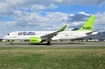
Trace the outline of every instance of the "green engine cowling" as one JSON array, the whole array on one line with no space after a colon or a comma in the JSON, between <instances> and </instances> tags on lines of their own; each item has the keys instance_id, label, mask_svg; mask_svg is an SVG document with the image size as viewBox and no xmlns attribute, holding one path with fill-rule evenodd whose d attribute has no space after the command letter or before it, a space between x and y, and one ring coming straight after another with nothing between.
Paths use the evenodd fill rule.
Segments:
<instances>
[{"instance_id":1,"label":"green engine cowling","mask_svg":"<svg viewBox=\"0 0 105 69\"><path fill-rule=\"evenodd\" d=\"M39 37L30 37L30 43L35 44L39 44L41 42L41 38Z\"/></svg>"}]
</instances>

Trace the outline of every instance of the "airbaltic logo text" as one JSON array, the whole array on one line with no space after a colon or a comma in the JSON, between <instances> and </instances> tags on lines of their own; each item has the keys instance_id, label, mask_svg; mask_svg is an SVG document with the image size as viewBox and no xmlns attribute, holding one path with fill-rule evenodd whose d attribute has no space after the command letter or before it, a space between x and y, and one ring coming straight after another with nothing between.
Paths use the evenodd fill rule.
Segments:
<instances>
[{"instance_id":1,"label":"airbaltic logo text","mask_svg":"<svg viewBox=\"0 0 105 69\"><path fill-rule=\"evenodd\" d=\"M91 30L91 27L83 27L84 30Z\"/></svg>"},{"instance_id":2,"label":"airbaltic logo text","mask_svg":"<svg viewBox=\"0 0 105 69\"><path fill-rule=\"evenodd\" d=\"M18 36L23 36L32 35L36 35L35 32L20 32L19 31Z\"/></svg>"}]
</instances>

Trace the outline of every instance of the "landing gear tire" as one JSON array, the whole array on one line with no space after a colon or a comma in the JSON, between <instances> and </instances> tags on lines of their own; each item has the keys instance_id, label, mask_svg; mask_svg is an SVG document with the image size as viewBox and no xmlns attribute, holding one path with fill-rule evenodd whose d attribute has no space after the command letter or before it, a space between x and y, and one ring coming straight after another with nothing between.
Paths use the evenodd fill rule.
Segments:
<instances>
[{"instance_id":1,"label":"landing gear tire","mask_svg":"<svg viewBox=\"0 0 105 69\"><path fill-rule=\"evenodd\" d=\"M9 40L11 45L13 45L13 40Z\"/></svg>"},{"instance_id":2,"label":"landing gear tire","mask_svg":"<svg viewBox=\"0 0 105 69\"><path fill-rule=\"evenodd\" d=\"M51 44L49 40L47 43L47 45L50 45Z\"/></svg>"}]
</instances>

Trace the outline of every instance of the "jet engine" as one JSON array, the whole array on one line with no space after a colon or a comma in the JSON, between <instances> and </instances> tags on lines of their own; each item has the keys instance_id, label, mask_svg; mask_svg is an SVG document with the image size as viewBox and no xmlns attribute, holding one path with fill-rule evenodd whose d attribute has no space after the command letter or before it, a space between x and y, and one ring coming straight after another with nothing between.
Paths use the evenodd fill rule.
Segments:
<instances>
[{"instance_id":1,"label":"jet engine","mask_svg":"<svg viewBox=\"0 0 105 69\"><path fill-rule=\"evenodd\" d=\"M41 42L41 38L39 37L30 37L30 43L33 44L39 44Z\"/></svg>"}]
</instances>

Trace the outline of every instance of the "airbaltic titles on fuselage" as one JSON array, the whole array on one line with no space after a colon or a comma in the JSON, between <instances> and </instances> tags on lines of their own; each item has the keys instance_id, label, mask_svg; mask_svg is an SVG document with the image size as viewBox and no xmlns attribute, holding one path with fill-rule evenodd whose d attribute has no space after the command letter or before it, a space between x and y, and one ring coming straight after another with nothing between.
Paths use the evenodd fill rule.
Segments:
<instances>
[{"instance_id":1,"label":"airbaltic titles on fuselage","mask_svg":"<svg viewBox=\"0 0 105 69\"><path fill-rule=\"evenodd\" d=\"M32 35L30 36L35 35L37 34L34 32L18 32L18 36L27 36Z\"/></svg>"}]
</instances>

